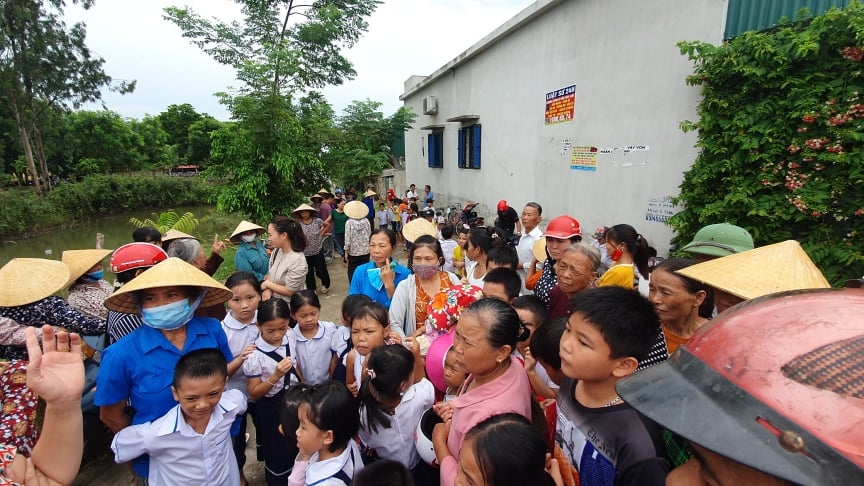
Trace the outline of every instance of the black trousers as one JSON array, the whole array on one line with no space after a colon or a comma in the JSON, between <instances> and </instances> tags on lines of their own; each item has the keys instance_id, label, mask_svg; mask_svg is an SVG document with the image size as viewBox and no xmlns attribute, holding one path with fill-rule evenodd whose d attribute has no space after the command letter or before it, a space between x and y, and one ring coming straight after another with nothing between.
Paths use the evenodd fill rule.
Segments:
<instances>
[{"instance_id":1,"label":"black trousers","mask_svg":"<svg viewBox=\"0 0 864 486\"><path fill-rule=\"evenodd\" d=\"M330 276L327 268L323 253L323 251L319 251L316 255L305 257L307 262L308 270L306 277L306 287L311 290L315 290L317 287L315 276L317 275L320 279L323 287L328 288L331 286Z\"/></svg>"},{"instance_id":2,"label":"black trousers","mask_svg":"<svg viewBox=\"0 0 864 486\"><path fill-rule=\"evenodd\" d=\"M370 261L370 256L367 252L367 254L356 256L349 256L347 268L349 283L349 287L356 268Z\"/></svg>"}]
</instances>

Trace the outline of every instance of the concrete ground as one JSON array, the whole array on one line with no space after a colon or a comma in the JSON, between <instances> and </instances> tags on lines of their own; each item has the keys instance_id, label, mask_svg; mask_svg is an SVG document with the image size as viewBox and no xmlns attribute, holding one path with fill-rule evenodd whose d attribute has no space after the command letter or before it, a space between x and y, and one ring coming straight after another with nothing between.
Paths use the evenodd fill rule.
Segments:
<instances>
[{"instance_id":1,"label":"concrete ground","mask_svg":"<svg viewBox=\"0 0 864 486\"><path fill-rule=\"evenodd\" d=\"M111 436L107 432L88 438L84 462L73 486L115 486L131 484L132 475L128 466L115 464L110 449ZM321 293L319 280L319 297L322 305L321 320L330 321L341 324L340 310L342 302L348 291L347 269L337 256L328 266L331 279L331 288L326 295ZM263 462L256 461L255 449L254 428L249 420L250 439L247 443L246 455L247 459L244 471L250 486L265 486ZM395 252L394 257L404 264L406 259L404 247L400 245Z\"/></svg>"}]
</instances>

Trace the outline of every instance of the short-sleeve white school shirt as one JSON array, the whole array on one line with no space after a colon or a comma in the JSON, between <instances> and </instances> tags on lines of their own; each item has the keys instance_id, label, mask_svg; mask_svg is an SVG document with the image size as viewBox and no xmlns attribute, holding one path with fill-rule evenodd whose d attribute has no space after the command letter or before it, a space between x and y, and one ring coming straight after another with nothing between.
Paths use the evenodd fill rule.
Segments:
<instances>
[{"instance_id":1,"label":"short-sleeve white school shirt","mask_svg":"<svg viewBox=\"0 0 864 486\"><path fill-rule=\"evenodd\" d=\"M313 385L322 383L330 378L329 369L333 353L331 349L332 337L335 331L335 323L319 320L318 330L315 336L310 339L305 338L297 327L293 328L289 333L289 341L292 352L298 362L306 384Z\"/></svg>"}]
</instances>

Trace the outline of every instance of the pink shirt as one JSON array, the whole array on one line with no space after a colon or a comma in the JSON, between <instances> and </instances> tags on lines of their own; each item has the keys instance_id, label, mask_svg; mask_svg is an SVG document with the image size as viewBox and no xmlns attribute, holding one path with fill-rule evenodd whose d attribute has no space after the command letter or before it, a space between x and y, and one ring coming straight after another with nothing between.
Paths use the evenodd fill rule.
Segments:
<instances>
[{"instance_id":1,"label":"pink shirt","mask_svg":"<svg viewBox=\"0 0 864 486\"><path fill-rule=\"evenodd\" d=\"M470 429L480 422L491 416L508 413L517 413L531 420L531 390L527 375L519 361L511 355L511 364L505 373L493 381L478 387L466 393L464 391L472 380L474 376L469 376L463 385L463 393L453 400L453 413L447 443L451 455L443 460L440 466L440 485L445 486L454 485L458 464L458 456L465 436Z\"/></svg>"}]
</instances>

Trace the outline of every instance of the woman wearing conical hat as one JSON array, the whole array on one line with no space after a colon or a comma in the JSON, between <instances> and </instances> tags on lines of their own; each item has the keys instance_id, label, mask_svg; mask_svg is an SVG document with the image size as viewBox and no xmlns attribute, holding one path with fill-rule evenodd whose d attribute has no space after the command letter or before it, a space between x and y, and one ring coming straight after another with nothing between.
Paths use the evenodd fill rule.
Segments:
<instances>
[{"instance_id":1,"label":"woman wearing conical hat","mask_svg":"<svg viewBox=\"0 0 864 486\"><path fill-rule=\"evenodd\" d=\"M83 313L99 319L107 319L107 310L104 306L104 301L115 291L112 285L103 279L104 272L102 262L104 258L111 254L113 250L97 249L86 249L84 250L65 250L62 255L62 262L68 266L70 271L69 290L67 301L70 305Z\"/></svg>"},{"instance_id":2,"label":"woman wearing conical hat","mask_svg":"<svg viewBox=\"0 0 864 486\"><path fill-rule=\"evenodd\" d=\"M197 268L174 256L158 263L119 289L105 301L105 306L112 311L140 314L144 325L107 348L103 354L95 400L95 404L100 407L100 418L112 431L117 432L127 426L151 421L163 415L176 404L171 388L175 365L180 357L191 351L204 348L217 348L229 360L228 371L231 376L242 364L243 358L234 359L219 321L213 318L193 316L198 306L211 306L223 303L232 297L232 292ZM148 457L143 455L132 463L137 477L148 478ZM126 413L127 403L131 403L134 413L131 417Z\"/></svg>"},{"instance_id":3,"label":"woman wearing conical hat","mask_svg":"<svg viewBox=\"0 0 864 486\"><path fill-rule=\"evenodd\" d=\"M238 245L235 255L235 267L238 272L245 271L251 272L255 275L259 282L262 281L269 271L269 255L263 244L259 239L260 235L264 233L267 229L245 220L240 222L230 237L230 241Z\"/></svg>"},{"instance_id":4,"label":"woman wearing conical hat","mask_svg":"<svg viewBox=\"0 0 864 486\"><path fill-rule=\"evenodd\" d=\"M68 304L66 300L53 294L67 286L70 278L69 267L59 261L31 258L15 258L0 269L0 317L7 317L21 324L40 327L44 324L61 325L68 330L89 336L103 334L106 330L106 321L84 314ZM21 346L0 346L0 359L26 359L26 349Z\"/></svg>"}]
</instances>

